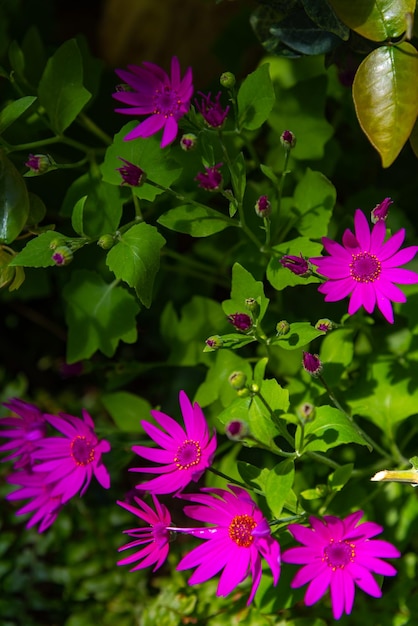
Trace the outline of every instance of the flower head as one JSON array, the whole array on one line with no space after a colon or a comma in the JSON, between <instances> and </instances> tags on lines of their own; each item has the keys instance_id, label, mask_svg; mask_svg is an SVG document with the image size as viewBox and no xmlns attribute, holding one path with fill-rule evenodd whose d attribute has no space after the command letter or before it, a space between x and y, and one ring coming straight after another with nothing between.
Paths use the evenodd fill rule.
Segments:
<instances>
[{"instance_id":1,"label":"flower head","mask_svg":"<svg viewBox=\"0 0 418 626\"><path fill-rule=\"evenodd\" d=\"M196 107L203 117L207 125L212 128L220 128L223 124L228 114L230 108L228 105L224 108L220 105L221 92L218 92L217 96L212 100L211 93L205 94L199 91L199 95L203 98L200 103L196 100Z\"/></svg>"},{"instance_id":2,"label":"flower head","mask_svg":"<svg viewBox=\"0 0 418 626\"><path fill-rule=\"evenodd\" d=\"M98 439L94 431L94 423L87 411L83 409L83 419L62 413L58 416L45 414L46 420L56 429L65 435L64 437L48 437L40 441L37 450L33 453L32 457L40 462L33 467L33 471L46 473L45 482L49 484L55 483L51 491L52 497L61 496L63 504L80 491L81 497L85 492L94 474L99 483L106 489L110 487L110 479L109 474L102 461L102 454L110 451L110 445L108 441Z\"/></svg>"},{"instance_id":3,"label":"flower head","mask_svg":"<svg viewBox=\"0 0 418 626\"><path fill-rule=\"evenodd\" d=\"M25 163L25 166L29 168L29 174L35 175L39 175L43 174L52 169L57 169L54 167L54 163L49 155L39 154L35 155L33 154L29 154L28 159Z\"/></svg>"},{"instance_id":4,"label":"flower head","mask_svg":"<svg viewBox=\"0 0 418 626\"><path fill-rule=\"evenodd\" d=\"M374 225L381 220L385 221L387 218L389 210L389 206L394 203L391 198L387 197L381 203L377 204L371 212L371 220Z\"/></svg>"},{"instance_id":5,"label":"flower head","mask_svg":"<svg viewBox=\"0 0 418 626\"><path fill-rule=\"evenodd\" d=\"M312 273L307 260L300 253L300 256L289 255L285 255L279 260L282 266L288 269L293 273L303 278L309 277Z\"/></svg>"},{"instance_id":6,"label":"flower head","mask_svg":"<svg viewBox=\"0 0 418 626\"><path fill-rule=\"evenodd\" d=\"M338 620L343 613L350 614L354 603L355 585L373 597L380 597L383 593L371 573L389 576L395 576L396 569L381 558L398 558L401 553L391 544L382 540L370 540L383 531L382 527L372 522L358 523L363 516L363 511L357 511L342 519L332 516L324 516L323 521L314 517L309 518L312 528L307 528L298 524L291 524L288 528L295 539L304 546L288 549L283 555L283 561L288 563L303 564L291 583L293 589L309 583L305 596L305 605L310 606L317 602L330 587L333 616Z\"/></svg>"},{"instance_id":7,"label":"flower head","mask_svg":"<svg viewBox=\"0 0 418 626\"><path fill-rule=\"evenodd\" d=\"M302 355L302 363L304 370L313 376L317 376L321 373L322 369L322 363L317 354L314 354L304 351Z\"/></svg>"},{"instance_id":8,"label":"flower head","mask_svg":"<svg viewBox=\"0 0 418 626\"><path fill-rule=\"evenodd\" d=\"M26 499L30 499L25 505L16 512L16 516L33 513L26 525L28 529L39 523L38 532L41 533L51 526L63 506L62 497L58 495L52 495L53 488L53 484L49 483L47 474L41 473L34 473L23 471L19 471L7 477L7 482L14 485L19 485L21 488L7 495L6 499L12 501Z\"/></svg>"},{"instance_id":9,"label":"flower head","mask_svg":"<svg viewBox=\"0 0 418 626\"><path fill-rule=\"evenodd\" d=\"M255 211L258 216L262 218L266 218L270 216L271 212L271 204L267 195L261 195L257 200L255 206Z\"/></svg>"},{"instance_id":10,"label":"flower head","mask_svg":"<svg viewBox=\"0 0 418 626\"><path fill-rule=\"evenodd\" d=\"M229 485L229 490L210 488L203 489L201 494L184 495L181 497L196 504L185 507L184 512L193 519L212 524L210 527L192 531L191 534L207 541L195 548L183 558L177 567L178 571L196 567L195 571L189 579L189 584L198 584L206 581L222 570L217 590L217 596L226 596L250 574L253 580L250 594L247 604L251 603L259 585L262 573L261 556L267 561L273 574L274 586L278 582L280 574L280 545L271 535L268 523L260 510L245 490L234 485Z\"/></svg>"},{"instance_id":11,"label":"flower head","mask_svg":"<svg viewBox=\"0 0 418 626\"><path fill-rule=\"evenodd\" d=\"M20 417L8 417L0 419L0 426L6 427L6 430L0 430L0 437L8 438L10 441L0 446L0 452L13 452L8 456L3 459L4 462L18 457L15 463L15 469L20 468L31 464L31 453L36 449L37 443L46 436L46 428L47 424L43 413L35 406L17 398L12 398L3 405Z\"/></svg>"},{"instance_id":12,"label":"flower head","mask_svg":"<svg viewBox=\"0 0 418 626\"><path fill-rule=\"evenodd\" d=\"M134 65L129 65L127 70L116 70L116 74L131 87L133 91L116 91L112 97L126 105L130 108L117 108L116 112L129 115L145 115L150 116L128 133L124 140L135 139L139 137L149 137L164 128L161 144L162 149L172 142L178 134L178 120L188 112L193 91L191 67L187 69L182 80L180 76L180 67L178 58L174 56L171 62L171 76L167 75L165 71L155 64L148 62L143 62L142 67Z\"/></svg>"},{"instance_id":13,"label":"flower head","mask_svg":"<svg viewBox=\"0 0 418 626\"><path fill-rule=\"evenodd\" d=\"M141 423L145 431L161 448L154 448L136 445L131 448L135 453L144 458L158 463L160 467L134 468L130 471L158 474L162 475L138 485L141 490L147 490L154 494L180 492L192 481L197 482L212 461L216 448L216 435L210 436L210 432L201 408L197 403L192 404L184 391L180 391L179 401L184 421L184 429L171 417L154 409L151 414L160 427L166 431L165 433L149 422L143 421Z\"/></svg>"},{"instance_id":14,"label":"flower head","mask_svg":"<svg viewBox=\"0 0 418 626\"><path fill-rule=\"evenodd\" d=\"M146 176L145 172L142 169L121 157L117 157L125 164L121 167L115 169L120 172L122 179L122 185L126 184L137 187L142 185L145 182Z\"/></svg>"},{"instance_id":15,"label":"flower head","mask_svg":"<svg viewBox=\"0 0 418 626\"><path fill-rule=\"evenodd\" d=\"M248 314L244 313L237 313L239 312L229 315L228 316L228 320L236 329L244 332L248 330L252 327L253 323L251 318Z\"/></svg>"},{"instance_id":16,"label":"flower head","mask_svg":"<svg viewBox=\"0 0 418 626\"><path fill-rule=\"evenodd\" d=\"M384 242L386 232L385 221L379 220L374 226L371 233L364 213L357 208L354 219L355 235L347 228L342 239L343 246L327 238L322 238L323 245L330 256L310 258L310 262L318 266L318 271L328 279L325 283L319 286L318 290L325 295L325 302L335 302L351 294L348 311L352 316L362 305L368 313L372 313L376 305L389 323L393 323L394 319L391 302L406 302L406 296L394 283L407 284L418 283L418 273L398 267L412 260L418 250L418 246L412 246L399 250L405 237L405 230L401 229Z\"/></svg>"},{"instance_id":17,"label":"flower head","mask_svg":"<svg viewBox=\"0 0 418 626\"><path fill-rule=\"evenodd\" d=\"M51 257L54 262L56 266L64 266L69 264L73 259L73 251L68 246L62 245L55 248Z\"/></svg>"},{"instance_id":18,"label":"flower head","mask_svg":"<svg viewBox=\"0 0 418 626\"><path fill-rule=\"evenodd\" d=\"M137 507L125 502L119 501L117 503L147 523L149 527L142 527L124 531L127 534L136 539L118 549L121 551L133 548L141 547L141 549L118 561L116 565L124 565L139 562L129 571L132 571L145 568L155 563L154 571L161 567L168 555L169 550L170 532L168 528L171 524L171 519L169 511L164 505L159 503L158 499L152 494L154 509L138 497L134 497Z\"/></svg>"},{"instance_id":19,"label":"flower head","mask_svg":"<svg viewBox=\"0 0 418 626\"><path fill-rule=\"evenodd\" d=\"M219 163L211 167L205 166L205 172L200 172L196 175L195 180L199 182L199 187L208 191L218 191L221 186L223 181L222 174L219 169L222 167L223 163Z\"/></svg>"},{"instance_id":20,"label":"flower head","mask_svg":"<svg viewBox=\"0 0 418 626\"><path fill-rule=\"evenodd\" d=\"M296 138L295 134L291 131L290 130L286 130L282 132L280 139L282 145L285 149L289 150L295 147L296 143Z\"/></svg>"}]
</instances>

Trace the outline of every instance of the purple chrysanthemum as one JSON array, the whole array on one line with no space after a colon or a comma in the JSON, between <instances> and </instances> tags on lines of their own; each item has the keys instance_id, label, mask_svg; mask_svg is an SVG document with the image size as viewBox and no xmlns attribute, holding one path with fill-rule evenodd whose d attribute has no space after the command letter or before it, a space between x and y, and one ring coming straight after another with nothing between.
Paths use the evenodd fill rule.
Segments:
<instances>
[{"instance_id":1,"label":"purple chrysanthemum","mask_svg":"<svg viewBox=\"0 0 418 626\"><path fill-rule=\"evenodd\" d=\"M180 391L179 401L184 421L185 429L180 426L173 418L157 410L150 411L152 416L165 432L148 422L142 420L141 424L145 431L161 448L154 448L137 445L133 446L132 450L141 457L158 463L161 467L145 468L132 468L131 471L161 474L161 476L142 483L138 488L156 494L180 492L192 481L198 481L204 472L210 465L216 450L216 435L210 436L210 432L202 410L197 403L192 404L184 391Z\"/></svg>"},{"instance_id":2,"label":"purple chrysanthemum","mask_svg":"<svg viewBox=\"0 0 418 626\"><path fill-rule=\"evenodd\" d=\"M39 523L38 532L41 533L47 529L55 520L63 505L61 496L52 496L53 485L47 482L47 475L42 473L32 473L24 471L19 471L7 477L7 482L13 485L19 485L21 488L7 495L6 499L11 501L29 499L25 505L16 512L17 517L29 513L34 513L26 524L26 528L30 528Z\"/></svg>"},{"instance_id":3,"label":"purple chrysanthemum","mask_svg":"<svg viewBox=\"0 0 418 626\"><path fill-rule=\"evenodd\" d=\"M0 437L8 438L11 440L0 446L0 452L13 452L8 456L3 459L4 462L19 457L15 463L15 468L18 469L31 464L31 454L35 449L39 441L45 437L46 433L46 421L42 412L35 406L17 398L13 398L4 404L8 409L21 417L8 417L0 419L0 426L6 427L6 430L0 430Z\"/></svg>"},{"instance_id":4,"label":"purple chrysanthemum","mask_svg":"<svg viewBox=\"0 0 418 626\"><path fill-rule=\"evenodd\" d=\"M339 619L343 613L350 614L354 603L355 585L373 597L382 596L381 590L371 573L394 577L396 568L380 559L385 558L396 558L401 555L395 546L383 540L369 540L383 531L382 527L372 522L357 524L363 515L363 511L357 511L342 519L332 516L324 516L323 521L314 517L309 518L312 528L310 529L298 524L291 524L288 528L291 533L303 546L289 549L283 553L283 561L296 564L303 564L291 583L293 589L309 583L305 596L305 605L310 606L317 602L329 588L334 618Z\"/></svg>"},{"instance_id":5,"label":"purple chrysanthemum","mask_svg":"<svg viewBox=\"0 0 418 626\"><path fill-rule=\"evenodd\" d=\"M123 532L136 539L119 548L119 551L146 546L127 557L118 561L116 565L125 565L134 563L139 561L130 571L141 569L155 564L154 571L161 567L168 555L169 550L170 532L167 528L171 526L171 518L168 509L162 504L158 500L153 494L152 496L155 512L151 507L138 497L134 496L137 507L125 502L119 501L117 503L147 523L148 527L137 528L124 531Z\"/></svg>"},{"instance_id":6,"label":"purple chrysanthemum","mask_svg":"<svg viewBox=\"0 0 418 626\"><path fill-rule=\"evenodd\" d=\"M145 115L150 116L126 135L125 140L131 140L140 137L149 137L164 128L161 144L162 149L176 138L178 130L178 120L188 112L193 91L192 78L192 71L190 67L186 70L185 77L181 79L178 57L173 56L171 63L171 73L170 78L166 72L154 63L143 62L142 67L134 65L129 65L128 70L116 70L116 74L131 87L133 91L117 91L112 97L131 108L117 108L116 112L129 115Z\"/></svg>"},{"instance_id":7,"label":"purple chrysanthemum","mask_svg":"<svg viewBox=\"0 0 418 626\"><path fill-rule=\"evenodd\" d=\"M195 571L189 579L189 584L198 584L206 581L222 571L217 590L217 596L226 596L250 574L253 580L250 594L247 604L251 603L259 585L262 573L262 557L266 560L273 574L274 586L278 582L280 574L280 547L277 541L271 536L269 524L256 504L245 490L233 485L228 485L230 491L214 488L202 489L207 493L186 495L180 497L198 504L185 507L184 512L193 519L214 524L211 527L185 531L207 541L195 548L183 558L177 567L178 571L196 567Z\"/></svg>"},{"instance_id":8,"label":"purple chrysanthemum","mask_svg":"<svg viewBox=\"0 0 418 626\"><path fill-rule=\"evenodd\" d=\"M215 128L220 128L223 124L228 114L230 107L226 106L224 109L220 103L221 93L220 91L214 99L212 99L211 93L205 94L199 91L199 95L203 98L200 103L196 100L196 107L203 117L208 126Z\"/></svg>"},{"instance_id":9,"label":"purple chrysanthemum","mask_svg":"<svg viewBox=\"0 0 418 626\"><path fill-rule=\"evenodd\" d=\"M205 172L200 172L196 175L195 180L199 183L199 187L207 191L218 191L221 187L223 182L223 178L220 169L223 165L223 163L219 163L215 165L210 167L205 166Z\"/></svg>"},{"instance_id":10,"label":"purple chrysanthemum","mask_svg":"<svg viewBox=\"0 0 418 626\"><path fill-rule=\"evenodd\" d=\"M49 437L40 441L38 448L31 456L40 462L33 467L34 472L42 472L46 474L45 480L48 484L55 483L51 492L52 497L61 496L63 504L80 491L81 497L85 492L94 474L100 485L106 489L110 487L110 479L109 474L102 460L102 454L110 451L110 445L108 441L98 439L94 431L94 423L87 411L83 408L83 419L62 413L58 416L45 414L46 420L55 428L66 436L64 437Z\"/></svg>"},{"instance_id":11,"label":"purple chrysanthemum","mask_svg":"<svg viewBox=\"0 0 418 626\"><path fill-rule=\"evenodd\" d=\"M311 263L317 265L319 272L328 279L317 289L325 295L325 302L332 302L340 300L351 294L348 311L352 316L362 305L368 313L372 313L376 305L390 324L394 320L391 302L406 302L406 295L393 283L406 284L418 283L418 274L412 271L398 268L413 259L418 250L418 246L412 246L399 250L405 238L405 229L399 230L384 243L386 231L384 220L380 220L374 225L371 234L367 220L363 212L357 208L354 219L355 235L347 228L342 239L342 245L326 237L322 238L323 245L330 256L310 258Z\"/></svg>"}]
</instances>

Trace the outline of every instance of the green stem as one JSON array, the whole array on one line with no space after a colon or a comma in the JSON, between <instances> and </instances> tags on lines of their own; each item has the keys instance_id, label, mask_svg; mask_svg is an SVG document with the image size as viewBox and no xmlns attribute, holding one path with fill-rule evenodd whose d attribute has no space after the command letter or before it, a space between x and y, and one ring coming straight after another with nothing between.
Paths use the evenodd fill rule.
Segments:
<instances>
[{"instance_id":1,"label":"green stem","mask_svg":"<svg viewBox=\"0 0 418 626\"><path fill-rule=\"evenodd\" d=\"M108 145L112 144L112 138L106 133L98 126L96 124L91 118L84 113L80 113L77 118L77 121L87 130L94 135L104 143Z\"/></svg>"},{"instance_id":2,"label":"green stem","mask_svg":"<svg viewBox=\"0 0 418 626\"><path fill-rule=\"evenodd\" d=\"M168 248L164 248L161 252L162 256L166 256L171 258L175 260L184 266L188 266L192 269L196 271L202 272L206 275L211 275L214 281L217 281L218 283L226 288L230 287L230 282L226 280L222 277L214 273L211 267L203 263L185 255L179 253L175 251Z\"/></svg>"},{"instance_id":3,"label":"green stem","mask_svg":"<svg viewBox=\"0 0 418 626\"><path fill-rule=\"evenodd\" d=\"M133 189L131 189L132 200L134 205L135 211L136 221L139 222L143 222L144 220L140 206L139 198L137 197L133 191Z\"/></svg>"},{"instance_id":4,"label":"green stem","mask_svg":"<svg viewBox=\"0 0 418 626\"><path fill-rule=\"evenodd\" d=\"M310 458L313 460L317 461L333 469L337 469L341 466L339 464L331 459L320 454L316 452L311 451L307 451L305 454Z\"/></svg>"}]
</instances>

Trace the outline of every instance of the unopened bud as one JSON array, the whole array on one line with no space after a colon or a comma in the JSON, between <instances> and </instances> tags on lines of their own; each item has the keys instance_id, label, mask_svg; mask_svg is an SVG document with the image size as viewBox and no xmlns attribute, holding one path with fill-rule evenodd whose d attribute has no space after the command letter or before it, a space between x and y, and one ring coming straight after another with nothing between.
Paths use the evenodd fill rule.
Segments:
<instances>
[{"instance_id":1,"label":"unopened bud","mask_svg":"<svg viewBox=\"0 0 418 626\"><path fill-rule=\"evenodd\" d=\"M385 221L388 215L389 207L393 202L391 198L387 197L371 211L371 220L374 225L379 221Z\"/></svg>"},{"instance_id":2,"label":"unopened bud","mask_svg":"<svg viewBox=\"0 0 418 626\"><path fill-rule=\"evenodd\" d=\"M34 155L30 153L28 159L24 164L29 168L29 172L26 173L25 176L34 176L41 175L47 172L52 169L56 169L55 163L49 155L39 154Z\"/></svg>"},{"instance_id":3,"label":"unopened bud","mask_svg":"<svg viewBox=\"0 0 418 626\"><path fill-rule=\"evenodd\" d=\"M216 335L208 338L205 342L207 347L213 350L216 350L222 348L224 342L223 341L222 337L218 335Z\"/></svg>"},{"instance_id":4,"label":"unopened bud","mask_svg":"<svg viewBox=\"0 0 418 626\"><path fill-rule=\"evenodd\" d=\"M303 367L307 372L313 376L317 376L321 373L322 369L322 363L317 354L307 353L309 352L303 352L302 363Z\"/></svg>"},{"instance_id":5,"label":"unopened bud","mask_svg":"<svg viewBox=\"0 0 418 626\"><path fill-rule=\"evenodd\" d=\"M228 380L232 388L238 391L245 388L247 380L247 377L245 373L241 371L235 371L237 372L233 372L229 377Z\"/></svg>"},{"instance_id":6,"label":"unopened bud","mask_svg":"<svg viewBox=\"0 0 418 626\"><path fill-rule=\"evenodd\" d=\"M259 393L260 388L258 384L256 383L252 383L250 387L250 391L255 394Z\"/></svg>"},{"instance_id":7,"label":"unopened bud","mask_svg":"<svg viewBox=\"0 0 418 626\"><path fill-rule=\"evenodd\" d=\"M335 328L335 324L330 320L326 318L325 318L318 320L315 325L315 328L324 332L327 332L334 329Z\"/></svg>"},{"instance_id":8,"label":"unopened bud","mask_svg":"<svg viewBox=\"0 0 418 626\"><path fill-rule=\"evenodd\" d=\"M281 265L289 270L296 275L302 278L306 278L310 276L312 272L308 261L300 254L300 256L288 255L284 255L280 260Z\"/></svg>"},{"instance_id":9,"label":"unopened bud","mask_svg":"<svg viewBox=\"0 0 418 626\"><path fill-rule=\"evenodd\" d=\"M97 242L98 246L105 250L111 249L115 243L115 239L113 235L109 234L105 234L101 236Z\"/></svg>"},{"instance_id":10,"label":"unopened bud","mask_svg":"<svg viewBox=\"0 0 418 626\"><path fill-rule=\"evenodd\" d=\"M288 321L286 320L282 320L277 323L276 328L277 336L283 336L287 334L290 330L290 325Z\"/></svg>"},{"instance_id":11,"label":"unopened bud","mask_svg":"<svg viewBox=\"0 0 418 626\"><path fill-rule=\"evenodd\" d=\"M245 332L249 330L253 325L251 317L245 313L238 313L238 312L228 316L228 319L233 326L238 330Z\"/></svg>"},{"instance_id":12,"label":"unopened bud","mask_svg":"<svg viewBox=\"0 0 418 626\"><path fill-rule=\"evenodd\" d=\"M223 87L228 88L233 88L236 82L236 79L234 74L230 72L223 72L220 78L220 83Z\"/></svg>"},{"instance_id":13,"label":"unopened bud","mask_svg":"<svg viewBox=\"0 0 418 626\"><path fill-rule=\"evenodd\" d=\"M314 420L315 414L315 409L314 405L308 402L306 402L301 405L300 405L298 409L298 413L303 422L310 422Z\"/></svg>"},{"instance_id":14,"label":"unopened bud","mask_svg":"<svg viewBox=\"0 0 418 626\"><path fill-rule=\"evenodd\" d=\"M197 137L195 134L191 133L187 133L182 136L180 140L180 144L181 148L185 151L190 151L196 148L197 144Z\"/></svg>"},{"instance_id":15,"label":"unopened bud","mask_svg":"<svg viewBox=\"0 0 418 626\"><path fill-rule=\"evenodd\" d=\"M295 147L296 143L296 137L293 132L289 130L285 130L281 135L280 140L282 145L285 149L289 150Z\"/></svg>"},{"instance_id":16,"label":"unopened bud","mask_svg":"<svg viewBox=\"0 0 418 626\"><path fill-rule=\"evenodd\" d=\"M260 307L257 301L253 298L247 298L245 301L246 308L253 314L258 315L260 308Z\"/></svg>"},{"instance_id":17,"label":"unopened bud","mask_svg":"<svg viewBox=\"0 0 418 626\"><path fill-rule=\"evenodd\" d=\"M68 265L73 259L73 252L69 247L65 246L58 246L54 251L52 255L52 259L57 266L61 266Z\"/></svg>"},{"instance_id":18,"label":"unopened bud","mask_svg":"<svg viewBox=\"0 0 418 626\"><path fill-rule=\"evenodd\" d=\"M248 425L245 421L239 420L233 420L226 425L225 429L225 433L230 440L236 441L240 441L246 437L249 433L249 429Z\"/></svg>"},{"instance_id":19,"label":"unopened bud","mask_svg":"<svg viewBox=\"0 0 418 626\"><path fill-rule=\"evenodd\" d=\"M269 200L267 195L261 195L256 202L255 207L255 211L258 216L262 218L266 218L270 216L271 212L271 204Z\"/></svg>"}]
</instances>

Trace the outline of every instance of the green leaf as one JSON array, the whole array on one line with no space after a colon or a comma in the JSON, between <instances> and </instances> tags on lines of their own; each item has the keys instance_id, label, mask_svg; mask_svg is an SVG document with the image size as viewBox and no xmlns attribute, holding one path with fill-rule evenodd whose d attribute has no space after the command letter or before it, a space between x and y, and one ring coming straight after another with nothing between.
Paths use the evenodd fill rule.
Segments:
<instances>
[{"instance_id":1,"label":"green leaf","mask_svg":"<svg viewBox=\"0 0 418 626\"><path fill-rule=\"evenodd\" d=\"M392 363L384 360L369 363L366 374L360 378L354 387L346 391L345 399L351 408L353 413L369 419L389 437L393 436L396 425L409 417L418 413L416 393L411 393L411 373L401 367L398 361Z\"/></svg>"},{"instance_id":2,"label":"green leaf","mask_svg":"<svg viewBox=\"0 0 418 626\"><path fill-rule=\"evenodd\" d=\"M353 337L354 332L353 328L340 328L332 331L327 334L321 344L320 355L320 359L325 365L324 375L328 385L332 387L333 385L338 384L342 376L352 362L354 350Z\"/></svg>"},{"instance_id":3,"label":"green leaf","mask_svg":"<svg viewBox=\"0 0 418 626\"><path fill-rule=\"evenodd\" d=\"M353 96L358 120L364 132L381 157L383 167L389 167L397 157L412 132L418 113L418 58L417 51L410 43L404 43L394 46L382 46L372 51L362 62L357 71L353 85Z\"/></svg>"},{"instance_id":4,"label":"green leaf","mask_svg":"<svg viewBox=\"0 0 418 626\"><path fill-rule=\"evenodd\" d=\"M246 171L244 155L241 151L232 163L230 168L231 178L235 198L239 204L243 201L246 185Z\"/></svg>"},{"instance_id":5,"label":"green leaf","mask_svg":"<svg viewBox=\"0 0 418 626\"><path fill-rule=\"evenodd\" d=\"M122 182L120 172L116 170L123 165L120 158L124 159L139 167L146 173L148 180L167 188L179 177L181 170L176 163L170 156L170 148L160 149L160 139L154 135L147 138L139 138L125 142L124 137L139 123L131 122L124 126L114 137L112 145L107 148L104 161L100 168L103 176L103 180L113 185L120 186ZM143 185L136 187L131 187L133 193L139 198L154 201L159 194L163 193L164 189L159 189L146 181Z\"/></svg>"},{"instance_id":6,"label":"green leaf","mask_svg":"<svg viewBox=\"0 0 418 626\"><path fill-rule=\"evenodd\" d=\"M301 348L305 346L318 337L325 334L325 332L317 329L308 322L296 322L290 324L290 329L287 335L275 337L269 341L269 345L276 345L286 350L293 350Z\"/></svg>"},{"instance_id":7,"label":"green leaf","mask_svg":"<svg viewBox=\"0 0 418 626\"><path fill-rule=\"evenodd\" d=\"M230 315L236 313L250 313L245 304L246 299L252 298L257 301L260 308L258 318L260 321L263 319L269 303L269 299L264 295L264 287L262 282L257 280L242 266L238 263L234 263L232 270L232 276L231 299L227 300L222 303L222 307L226 315Z\"/></svg>"},{"instance_id":8,"label":"green leaf","mask_svg":"<svg viewBox=\"0 0 418 626\"><path fill-rule=\"evenodd\" d=\"M151 406L148 401L129 392L122 391L104 394L101 398L103 404L120 430L127 432L144 432L140 424L141 420L149 418Z\"/></svg>"},{"instance_id":9,"label":"green leaf","mask_svg":"<svg viewBox=\"0 0 418 626\"><path fill-rule=\"evenodd\" d=\"M43 201L40 197L33 193L29 192L29 214L27 220L27 226L37 226L44 218L47 212L46 207Z\"/></svg>"},{"instance_id":10,"label":"green leaf","mask_svg":"<svg viewBox=\"0 0 418 626\"><path fill-rule=\"evenodd\" d=\"M341 38L333 33L324 30L308 17L302 7L274 25L269 31L282 42L298 53L309 55L323 54L331 52L335 47L341 43ZM349 30L347 29L347 39Z\"/></svg>"},{"instance_id":11,"label":"green leaf","mask_svg":"<svg viewBox=\"0 0 418 626\"><path fill-rule=\"evenodd\" d=\"M135 225L119 237L119 242L108 252L106 262L109 268L117 278L123 280L130 286L134 288L140 300L148 309L151 305L154 280L159 268L160 258L160 249L165 245L165 240L154 226L144 223Z\"/></svg>"},{"instance_id":12,"label":"green leaf","mask_svg":"<svg viewBox=\"0 0 418 626\"><path fill-rule=\"evenodd\" d=\"M275 98L274 91L269 73L269 64L263 64L245 78L239 90L237 98L238 102L238 113L241 126L249 130L256 130L266 121L272 109Z\"/></svg>"},{"instance_id":13,"label":"green leaf","mask_svg":"<svg viewBox=\"0 0 418 626\"><path fill-rule=\"evenodd\" d=\"M110 284L106 283L97 273L86 270L78 270L73 273L70 280L63 289L63 296L66 302L66 318L68 326L67 363L73 363L79 360L88 359L98 350L108 357L113 356L120 341L133 344L137 339L136 322L136 316L140 309L134 298L124 288L117 286L116 281Z\"/></svg>"},{"instance_id":14,"label":"green leaf","mask_svg":"<svg viewBox=\"0 0 418 626\"><path fill-rule=\"evenodd\" d=\"M328 478L328 483L333 491L340 491L349 480L351 476L354 466L354 464L350 463L349 464L343 465L337 468Z\"/></svg>"},{"instance_id":15,"label":"green leaf","mask_svg":"<svg viewBox=\"0 0 418 626\"><path fill-rule=\"evenodd\" d=\"M38 94L41 103L47 111L53 130L58 134L62 134L67 127L73 122L91 97L90 93L83 85L83 69L82 58L76 41L72 39L65 42L48 61L39 84Z\"/></svg>"},{"instance_id":16,"label":"green leaf","mask_svg":"<svg viewBox=\"0 0 418 626\"><path fill-rule=\"evenodd\" d=\"M34 96L25 96L9 103L1 110L0 115L0 135L22 115L29 109L29 107L38 99Z\"/></svg>"},{"instance_id":17,"label":"green leaf","mask_svg":"<svg viewBox=\"0 0 418 626\"><path fill-rule=\"evenodd\" d=\"M279 262L282 255L287 255L298 256L302 253L305 258L317 256L321 254L323 248L322 244L314 242L305 237L299 237L290 241L273 247L273 250L280 253L280 257L274 256L270 259L267 269L267 278L272 286L279 291L289 286L305 285L306 284L319 282L318 278L314 276L304 278L295 274L290 269L286 268Z\"/></svg>"},{"instance_id":18,"label":"green leaf","mask_svg":"<svg viewBox=\"0 0 418 626\"><path fill-rule=\"evenodd\" d=\"M223 230L232 224L228 217L216 210L203 206L185 205L177 207L171 209L159 217L158 223L174 231L188 234L194 237L206 237Z\"/></svg>"},{"instance_id":19,"label":"green leaf","mask_svg":"<svg viewBox=\"0 0 418 626\"><path fill-rule=\"evenodd\" d=\"M83 195L76 203L73 209L72 221L75 232L82 232L87 236L93 238L97 238L102 234L115 232L119 226L123 209L123 199L119 188L97 179L91 178L89 181L89 187L86 196Z\"/></svg>"},{"instance_id":20,"label":"green leaf","mask_svg":"<svg viewBox=\"0 0 418 626\"><path fill-rule=\"evenodd\" d=\"M223 334L219 336L223 343L222 348L232 349L233 350L241 348L257 340L252 335L248 335L237 333L230 333L228 334ZM206 345L203 352L213 352L220 348L211 348L210 346ZM213 329L213 326L210 327Z\"/></svg>"},{"instance_id":21,"label":"green leaf","mask_svg":"<svg viewBox=\"0 0 418 626\"><path fill-rule=\"evenodd\" d=\"M29 214L29 197L25 182L23 178L12 163L0 148L0 243L12 243L20 233L25 225Z\"/></svg>"},{"instance_id":22,"label":"green leaf","mask_svg":"<svg viewBox=\"0 0 418 626\"><path fill-rule=\"evenodd\" d=\"M28 267L48 267L56 265L52 259L53 250L50 243L60 241L65 242L66 237L55 231L47 231L28 242L21 252L20 251L9 265Z\"/></svg>"},{"instance_id":23,"label":"green leaf","mask_svg":"<svg viewBox=\"0 0 418 626\"><path fill-rule=\"evenodd\" d=\"M249 398L241 399L237 399L237 393L231 386L228 380L229 376L235 371L241 371L246 375L248 379L252 379L252 369L248 362L242 358L235 352L228 350L220 350L215 355L215 359L208 371L205 380L200 386L195 396L195 400L203 407L207 406L219 400L222 406L227 408L231 411L230 406L235 401L240 400L249 400Z\"/></svg>"},{"instance_id":24,"label":"green leaf","mask_svg":"<svg viewBox=\"0 0 418 626\"><path fill-rule=\"evenodd\" d=\"M336 190L332 183L320 172L307 168L306 173L297 185L294 194L294 207L293 212L295 216L295 226L301 235L311 238L319 238L326 235L328 230L328 226L336 200Z\"/></svg>"},{"instance_id":25,"label":"green leaf","mask_svg":"<svg viewBox=\"0 0 418 626\"><path fill-rule=\"evenodd\" d=\"M406 16L409 13L414 15L416 0L328 0L338 17L349 27L364 37L377 42L392 38L396 38L403 34L407 29Z\"/></svg>"},{"instance_id":26,"label":"green leaf","mask_svg":"<svg viewBox=\"0 0 418 626\"><path fill-rule=\"evenodd\" d=\"M267 503L271 510L274 517L278 518L282 511L284 505L293 487L295 471L293 460L287 459L276 465L269 473L265 485L265 492Z\"/></svg>"},{"instance_id":27,"label":"green leaf","mask_svg":"<svg viewBox=\"0 0 418 626\"><path fill-rule=\"evenodd\" d=\"M315 418L312 422L308 422L305 427L305 438L303 451L317 451L326 452L331 448L344 444L348 444L355 443L361 445L368 445L363 438L358 432L355 426L347 417L334 407L326 405L316 408Z\"/></svg>"},{"instance_id":28,"label":"green leaf","mask_svg":"<svg viewBox=\"0 0 418 626\"><path fill-rule=\"evenodd\" d=\"M322 29L336 35L345 41L349 39L350 30L337 16L331 7L329 0L302 0L303 6L308 16Z\"/></svg>"},{"instance_id":29,"label":"green leaf","mask_svg":"<svg viewBox=\"0 0 418 626\"><path fill-rule=\"evenodd\" d=\"M75 205L72 214L72 226L75 232L81 236L84 236L83 217L84 208L87 197L88 196L84 196L78 200Z\"/></svg>"}]
</instances>

